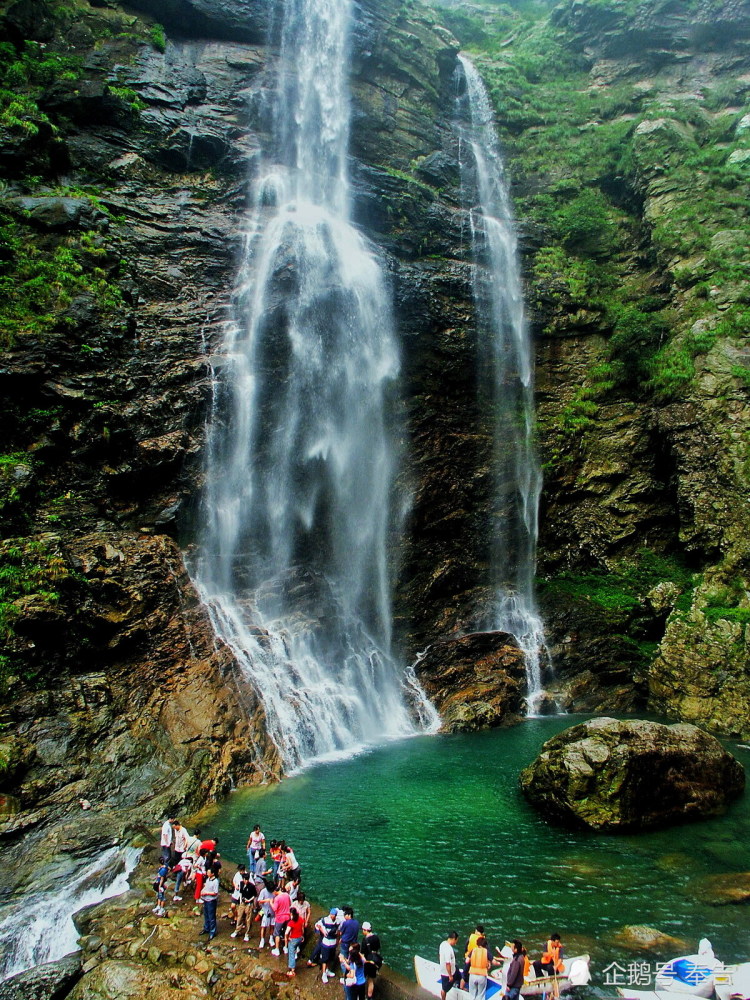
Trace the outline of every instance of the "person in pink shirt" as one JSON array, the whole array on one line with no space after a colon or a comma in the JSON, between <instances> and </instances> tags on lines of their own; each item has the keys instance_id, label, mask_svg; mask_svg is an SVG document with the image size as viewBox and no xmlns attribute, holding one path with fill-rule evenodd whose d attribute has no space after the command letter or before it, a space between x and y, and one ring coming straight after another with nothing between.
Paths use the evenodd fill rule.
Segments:
<instances>
[{"instance_id":1,"label":"person in pink shirt","mask_svg":"<svg viewBox=\"0 0 750 1000\"><path fill-rule=\"evenodd\" d=\"M284 889L280 889L275 892L271 905L274 915L274 927L273 931L275 940L275 947L271 952L272 956L280 956L281 939L285 936L286 927L291 915L291 899L288 893ZM283 951L287 951L286 945Z\"/></svg>"}]
</instances>

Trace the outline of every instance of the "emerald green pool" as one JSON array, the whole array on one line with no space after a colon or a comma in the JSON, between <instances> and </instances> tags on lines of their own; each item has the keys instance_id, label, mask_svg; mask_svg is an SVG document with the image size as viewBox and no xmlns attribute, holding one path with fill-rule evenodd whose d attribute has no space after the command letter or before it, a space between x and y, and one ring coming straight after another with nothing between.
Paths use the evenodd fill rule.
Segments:
<instances>
[{"instance_id":1,"label":"emerald green pool","mask_svg":"<svg viewBox=\"0 0 750 1000\"><path fill-rule=\"evenodd\" d=\"M352 904L359 919L369 919L382 937L386 962L410 976L414 952L433 958L447 930L455 927L463 940L477 920L485 923L491 946L520 936L534 958L550 931L560 931L568 954L589 951L595 984L606 985L603 969L616 959L624 968L634 961L666 960L675 954L638 955L618 947L611 938L625 924L646 924L687 942L685 953L694 953L699 939L706 935L723 961L750 961L750 906L711 906L700 883L706 875L750 871L750 795L745 795L720 819L637 836L603 836L549 827L518 793L517 775L550 736L583 718L570 716L529 720L516 727L482 733L421 737L384 746L343 761L319 764L274 786L234 793L211 823L211 831L220 836L223 858L244 861L248 832L257 821L268 838L285 838L295 849L308 895L323 906ZM746 767L750 766L750 751L727 744Z\"/></svg>"}]
</instances>

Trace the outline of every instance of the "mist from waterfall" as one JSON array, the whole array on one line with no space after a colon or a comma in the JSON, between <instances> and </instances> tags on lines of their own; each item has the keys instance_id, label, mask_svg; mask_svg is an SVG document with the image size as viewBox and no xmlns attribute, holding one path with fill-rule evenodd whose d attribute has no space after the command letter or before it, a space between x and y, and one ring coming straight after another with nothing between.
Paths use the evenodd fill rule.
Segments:
<instances>
[{"instance_id":1,"label":"mist from waterfall","mask_svg":"<svg viewBox=\"0 0 750 1000\"><path fill-rule=\"evenodd\" d=\"M214 398L209 423L203 537L192 571L217 633L228 643L263 702L269 732L287 768L340 750L437 726L438 718L410 671L401 669L391 653L391 586L387 552L392 531L391 496L397 467L395 409L399 360L389 294L376 254L350 222L347 166L350 108L348 83L351 0L290 0L284 5L279 61L270 125L274 148L265 152L256 179L233 321L214 365Z\"/></svg>"},{"instance_id":2,"label":"mist from waterfall","mask_svg":"<svg viewBox=\"0 0 750 1000\"><path fill-rule=\"evenodd\" d=\"M515 222L492 107L481 77L469 59L459 55L457 112L462 190L469 221L474 264L474 292L481 372L491 379L494 493L491 568L491 583L495 597L489 627L514 634L524 654L527 677L527 711L534 715L541 695L541 655L544 649L544 629L536 607L534 584L541 475L533 440L534 414L533 364L528 326L525 314Z\"/></svg>"}]
</instances>

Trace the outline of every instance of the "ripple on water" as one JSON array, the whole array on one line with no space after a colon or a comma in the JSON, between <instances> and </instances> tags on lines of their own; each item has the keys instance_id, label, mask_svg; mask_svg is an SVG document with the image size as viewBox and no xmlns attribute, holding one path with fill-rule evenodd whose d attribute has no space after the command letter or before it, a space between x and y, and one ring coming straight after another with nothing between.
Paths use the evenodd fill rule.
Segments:
<instances>
[{"instance_id":1,"label":"ripple on water","mask_svg":"<svg viewBox=\"0 0 750 1000\"><path fill-rule=\"evenodd\" d=\"M688 941L691 948L706 934L725 962L750 959L750 907L716 906L686 890L697 877L750 870L750 803L743 797L724 818L636 836L611 837L550 827L520 796L517 773L537 755L542 742L580 718L534 719L514 728L484 733L416 738L364 752L350 760L320 764L274 787L234 793L218 813L212 830L220 835L225 857L243 861L248 831L259 821L268 839L284 837L296 848L308 894L322 905L351 903L361 919L370 919L383 938L386 962L410 976L414 952L433 957L448 928L455 927L463 938L479 919L487 925L491 945L520 935L534 956L552 930L560 931L570 953L591 952L595 979L603 982L601 970L615 959L632 960L633 954L603 939L628 924L645 924ZM730 747L747 766L749 752ZM650 960L667 959L673 955L649 954Z\"/></svg>"}]
</instances>

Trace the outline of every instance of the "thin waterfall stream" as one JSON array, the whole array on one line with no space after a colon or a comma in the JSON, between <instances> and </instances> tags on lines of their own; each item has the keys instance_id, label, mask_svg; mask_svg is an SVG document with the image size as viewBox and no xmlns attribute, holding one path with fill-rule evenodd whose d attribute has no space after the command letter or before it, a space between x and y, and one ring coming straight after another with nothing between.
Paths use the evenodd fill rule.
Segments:
<instances>
[{"instance_id":1,"label":"thin waterfall stream","mask_svg":"<svg viewBox=\"0 0 750 1000\"><path fill-rule=\"evenodd\" d=\"M193 574L218 634L228 643L262 700L269 733L288 770L317 757L372 741L435 728L439 719L409 670L403 670L391 653L391 588L388 557L392 528L391 497L397 463L394 405L400 363L388 289L375 252L350 222L348 174L350 0L292 0L284 6L278 76L270 123L275 148L265 153L256 180L234 317L215 365L214 403L208 430L207 484L204 497L205 527Z\"/></svg>"},{"instance_id":2,"label":"thin waterfall stream","mask_svg":"<svg viewBox=\"0 0 750 1000\"><path fill-rule=\"evenodd\" d=\"M457 111L461 181L468 212L474 263L474 291L481 367L491 380L494 493L494 515L490 560L491 584L495 597L489 627L513 634L524 653L527 677L527 712L535 715L543 696L541 662L545 646L543 625L536 606L534 587L541 473L534 447L534 408L533 359L525 312L515 222L491 104L479 73L468 58L459 55Z\"/></svg>"}]
</instances>

